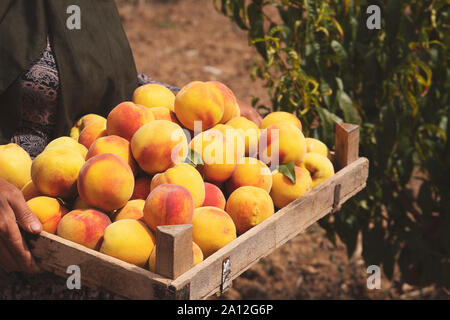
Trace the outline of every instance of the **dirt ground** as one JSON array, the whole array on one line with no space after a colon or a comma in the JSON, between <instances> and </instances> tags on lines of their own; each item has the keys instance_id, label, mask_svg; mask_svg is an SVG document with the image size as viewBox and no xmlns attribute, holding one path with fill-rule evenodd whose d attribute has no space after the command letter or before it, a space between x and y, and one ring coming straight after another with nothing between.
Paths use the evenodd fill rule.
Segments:
<instances>
[{"instance_id":1,"label":"dirt ground","mask_svg":"<svg viewBox=\"0 0 450 320\"><path fill-rule=\"evenodd\" d=\"M260 97L261 102L270 105L266 90L260 81L253 82L249 76L248 68L257 56L256 51L248 45L247 36L213 8L213 0L149 1L140 6L130 5L134 1L118 0L120 14L135 57L138 70L159 81L178 86L182 86L192 80L219 80L228 85L241 100L250 103L252 96ZM380 290L368 290L366 283L368 275L359 251L351 258L347 257L345 246L339 241L336 247L324 237L324 231L316 224L262 260L233 282L233 287L220 299L405 299L442 297L442 293L430 288L422 290L406 285L399 285L397 281L390 282L383 276Z\"/></svg>"}]
</instances>

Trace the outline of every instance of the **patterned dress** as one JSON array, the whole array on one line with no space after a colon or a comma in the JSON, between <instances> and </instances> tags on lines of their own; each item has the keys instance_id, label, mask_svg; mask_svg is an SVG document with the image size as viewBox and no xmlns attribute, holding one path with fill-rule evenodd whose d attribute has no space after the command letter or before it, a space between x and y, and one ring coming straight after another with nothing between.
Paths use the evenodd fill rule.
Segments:
<instances>
[{"instance_id":1,"label":"patterned dress","mask_svg":"<svg viewBox=\"0 0 450 320\"><path fill-rule=\"evenodd\" d=\"M22 89L22 101L23 105L21 119L21 124L13 136L11 142L18 144L28 152L33 159L43 151L53 135L54 129L56 124L58 105L59 79L58 71L54 55L49 42L47 39L47 46L42 55L32 66L27 72L22 75L20 82ZM138 79L139 85L150 83L160 84L175 92L180 90L180 88L168 85L154 80L144 74L139 74Z\"/></svg>"},{"instance_id":2,"label":"patterned dress","mask_svg":"<svg viewBox=\"0 0 450 320\"><path fill-rule=\"evenodd\" d=\"M58 106L59 80L58 70L50 44L47 39L47 46L42 55L20 79L23 94L22 99L23 105L21 123L11 140L25 149L33 158L43 151L53 135L56 122ZM104 290L85 287L69 290L66 284L66 280L46 272L41 274L31 275L17 272L8 274L0 269L0 300L9 299L114 299L115 295ZM174 91L179 91L179 88L164 84L156 81L143 74L138 74L139 85L150 83L157 83L165 86Z\"/></svg>"}]
</instances>

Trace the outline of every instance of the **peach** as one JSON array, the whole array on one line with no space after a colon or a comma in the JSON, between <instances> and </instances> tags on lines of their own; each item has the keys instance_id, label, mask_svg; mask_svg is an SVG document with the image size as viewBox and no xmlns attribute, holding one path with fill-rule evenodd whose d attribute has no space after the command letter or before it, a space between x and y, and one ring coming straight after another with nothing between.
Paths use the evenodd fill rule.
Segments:
<instances>
[{"instance_id":1,"label":"peach","mask_svg":"<svg viewBox=\"0 0 450 320\"><path fill-rule=\"evenodd\" d=\"M225 138L227 140L231 140L234 145L234 149L235 155L238 155L243 157L245 154L245 137L241 135L241 133L236 130L231 126L227 124L218 124L211 128L210 131L215 130L216 130L220 131Z\"/></svg>"},{"instance_id":2,"label":"peach","mask_svg":"<svg viewBox=\"0 0 450 320\"><path fill-rule=\"evenodd\" d=\"M200 247L194 242L193 243L193 264L194 266L198 264L203 261L204 257L203 258L203 253Z\"/></svg>"},{"instance_id":3,"label":"peach","mask_svg":"<svg viewBox=\"0 0 450 320\"><path fill-rule=\"evenodd\" d=\"M135 185L134 190L132 196L130 200L134 200L139 199L146 200L150 192L150 186L152 179L151 177L147 176L143 176L138 178L135 180Z\"/></svg>"},{"instance_id":4,"label":"peach","mask_svg":"<svg viewBox=\"0 0 450 320\"><path fill-rule=\"evenodd\" d=\"M116 221L124 219L132 219L139 220L144 217L143 216L143 211L145 204L145 200L137 199L139 200L130 200L122 209L118 210L118 211L115 215L114 221Z\"/></svg>"},{"instance_id":5,"label":"peach","mask_svg":"<svg viewBox=\"0 0 450 320\"><path fill-rule=\"evenodd\" d=\"M193 199L195 207L199 207L203 204L205 197L205 187L203 179L201 175L195 168L190 165L185 163L182 163L168 169L163 173L157 174L152 178L150 190L154 190L158 186L162 184L173 184L180 185L186 188L190 193Z\"/></svg>"},{"instance_id":6,"label":"peach","mask_svg":"<svg viewBox=\"0 0 450 320\"><path fill-rule=\"evenodd\" d=\"M180 126L172 122L165 120L155 120L140 128L135 134L131 141L131 149L134 157L140 166L146 173L151 174L162 172L178 163L182 163L187 155L187 138Z\"/></svg>"},{"instance_id":7,"label":"peach","mask_svg":"<svg viewBox=\"0 0 450 320\"><path fill-rule=\"evenodd\" d=\"M102 154L109 153L117 155L121 158L129 165L135 175L138 169L135 161L132 155L129 141L121 137L114 135L98 138L91 146L86 156L86 161L97 155Z\"/></svg>"},{"instance_id":8,"label":"peach","mask_svg":"<svg viewBox=\"0 0 450 320\"><path fill-rule=\"evenodd\" d=\"M194 201L189 191L184 186L173 184L162 184L152 190L146 201L144 208L144 220L151 229L155 231L157 226L168 225L187 224L191 223L194 210Z\"/></svg>"},{"instance_id":9,"label":"peach","mask_svg":"<svg viewBox=\"0 0 450 320\"><path fill-rule=\"evenodd\" d=\"M238 103L235 107L232 117L232 119L236 117L240 117L241 115L240 107Z\"/></svg>"},{"instance_id":10,"label":"peach","mask_svg":"<svg viewBox=\"0 0 450 320\"><path fill-rule=\"evenodd\" d=\"M143 222L132 219L125 219L114 222L105 229L103 242L100 248L100 252L124 261L141 267L145 266L155 245L155 240L153 235Z\"/></svg>"},{"instance_id":11,"label":"peach","mask_svg":"<svg viewBox=\"0 0 450 320\"><path fill-rule=\"evenodd\" d=\"M195 209L192 221L193 229L193 241L198 244L206 258L232 241L236 238L236 227L231 217L225 211L215 207L201 207Z\"/></svg>"},{"instance_id":12,"label":"peach","mask_svg":"<svg viewBox=\"0 0 450 320\"><path fill-rule=\"evenodd\" d=\"M193 267L203 261L203 254L199 246L194 242L192 243L193 247ZM156 271L156 246L155 246L150 256L149 261L149 270L155 273Z\"/></svg>"},{"instance_id":13,"label":"peach","mask_svg":"<svg viewBox=\"0 0 450 320\"><path fill-rule=\"evenodd\" d=\"M217 87L221 92L223 96L224 100L224 111L221 121L220 119L220 123L225 123L229 121L233 116L235 112L236 108L236 105L239 109L239 106L236 98L234 94L230 88L229 88L224 84L218 81L212 81L208 82L211 83Z\"/></svg>"},{"instance_id":14,"label":"peach","mask_svg":"<svg viewBox=\"0 0 450 320\"><path fill-rule=\"evenodd\" d=\"M51 148L38 155L33 161L31 169L31 176L34 184L41 194L57 198L70 198L76 196L76 184L80 170L85 162L79 151L67 148Z\"/></svg>"},{"instance_id":15,"label":"peach","mask_svg":"<svg viewBox=\"0 0 450 320\"><path fill-rule=\"evenodd\" d=\"M272 186L272 175L270 169L262 161L249 157L245 157L243 163L238 164L235 170L231 176L226 182L226 188L229 194L238 188L244 186L252 186L262 188L269 193Z\"/></svg>"},{"instance_id":16,"label":"peach","mask_svg":"<svg viewBox=\"0 0 450 320\"><path fill-rule=\"evenodd\" d=\"M325 157L328 157L328 149L326 145L324 143L317 139L308 137L306 140L307 153L314 152L312 153L317 153Z\"/></svg>"},{"instance_id":17,"label":"peach","mask_svg":"<svg viewBox=\"0 0 450 320\"><path fill-rule=\"evenodd\" d=\"M21 191L24 197L25 201L27 201L33 198L38 197L43 195L37 190L37 189L33 182L30 180L22 189Z\"/></svg>"},{"instance_id":18,"label":"peach","mask_svg":"<svg viewBox=\"0 0 450 320\"><path fill-rule=\"evenodd\" d=\"M312 186L313 188L322 182L334 175L334 169L333 165L330 160L326 157L317 153L310 152L306 155L304 160L301 165L301 167L309 171L311 175L312 181Z\"/></svg>"},{"instance_id":19,"label":"peach","mask_svg":"<svg viewBox=\"0 0 450 320\"><path fill-rule=\"evenodd\" d=\"M178 119L185 128L192 130L194 130L194 121L201 121L203 130L206 130L212 127L221 121L224 114L224 97L222 92L216 84L210 82L193 81L182 88L176 96L174 110Z\"/></svg>"},{"instance_id":20,"label":"peach","mask_svg":"<svg viewBox=\"0 0 450 320\"><path fill-rule=\"evenodd\" d=\"M111 224L109 217L105 214L99 211L92 209L85 210L74 210L63 216L57 228L57 235L63 238L85 246L96 251L99 247L106 228Z\"/></svg>"},{"instance_id":21,"label":"peach","mask_svg":"<svg viewBox=\"0 0 450 320\"><path fill-rule=\"evenodd\" d=\"M227 201L225 210L232 218L237 230L238 234L242 234L260 223L274 214L274 204L269 194L266 190L252 186L243 186L233 191Z\"/></svg>"},{"instance_id":22,"label":"peach","mask_svg":"<svg viewBox=\"0 0 450 320\"><path fill-rule=\"evenodd\" d=\"M73 210L79 210L92 209L92 206L91 206L84 201L84 200L79 197L77 197L73 205Z\"/></svg>"},{"instance_id":23,"label":"peach","mask_svg":"<svg viewBox=\"0 0 450 320\"><path fill-rule=\"evenodd\" d=\"M81 198L89 205L107 212L124 207L132 195L134 188L134 176L132 171L128 164L121 158L113 154L108 153L98 155L88 160L80 170L78 182L78 191Z\"/></svg>"},{"instance_id":24,"label":"peach","mask_svg":"<svg viewBox=\"0 0 450 320\"><path fill-rule=\"evenodd\" d=\"M225 209L226 201L226 200L223 193L220 188L213 184L209 183L205 183L205 198L204 202L202 206L211 206L219 208L223 210Z\"/></svg>"},{"instance_id":25,"label":"peach","mask_svg":"<svg viewBox=\"0 0 450 320\"><path fill-rule=\"evenodd\" d=\"M100 122L95 122L85 127L80 133L79 137L78 142L84 146L88 149L89 149L92 143L99 138L107 135L106 128L106 123Z\"/></svg>"},{"instance_id":26,"label":"peach","mask_svg":"<svg viewBox=\"0 0 450 320\"><path fill-rule=\"evenodd\" d=\"M27 201L27 204L30 209L36 216L42 224L43 230L50 233L55 234L59 223L61 219L68 211L56 199L49 197L44 196L40 196Z\"/></svg>"},{"instance_id":27,"label":"peach","mask_svg":"<svg viewBox=\"0 0 450 320\"><path fill-rule=\"evenodd\" d=\"M301 130L302 130L302 125L300 121L294 114L282 111L277 111L275 112L270 113L265 117L264 117L260 125L260 129L265 129L274 124L286 123L290 123L292 124Z\"/></svg>"},{"instance_id":28,"label":"peach","mask_svg":"<svg viewBox=\"0 0 450 320\"><path fill-rule=\"evenodd\" d=\"M175 123L179 124L179 123L174 112L167 108L163 107L155 107L150 109L150 110L153 114L156 120L166 120L171 121Z\"/></svg>"},{"instance_id":29,"label":"peach","mask_svg":"<svg viewBox=\"0 0 450 320\"><path fill-rule=\"evenodd\" d=\"M133 102L144 106L148 108L164 107L172 111L174 110L175 95L167 88L161 85L157 84L146 84L139 87L134 91L133 98Z\"/></svg>"},{"instance_id":30,"label":"peach","mask_svg":"<svg viewBox=\"0 0 450 320\"><path fill-rule=\"evenodd\" d=\"M134 104L133 102L122 102L113 109L112 109L107 118L106 130L108 135L116 135L124 138L129 141L130 141L136 131L144 125L154 120L154 116L152 112L147 108L143 106Z\"/></svg>"},{"instance_id":31,"label":"peach","mask_svg":"<svg viewBox=\"0 0 450 320\"><path fill-rule=\"evenodd\" d=\"M259 146L259 158L265 163L272 166L274 160L278 160L278 164L286 164L293 161L298 167L302 162L306 153L306 140L301 130L289 123L285 122L280 124L274 124L262 131Z\"/></svg>"},{"instance_id":32,"label":"peach","mask_svg":"<svg viewBox=\"0 0 450 320\"><path fill-rule=\"evenodd\" d=\"M56 139L50 142L46 147L44 151L49 149L51 148L55 148L64 147L72 149L79 151L79 152L83 158L85 158L88 151L86 147L83 145L77 142L73 139L69 137L64 136Z\"/></svg>"},{"instance_id":33,"label":"peach","mask_svg":"<svg viewBox=\"0 0 450 320\"><path fill-rule=\"evenodd\" d=\"M236 146L238 139L234 138L232 134L223 135L220 130L212 129L199 134L192 139L189 147L196 152L202 157L203 165L198 165L197 168L207 181L215 183L221 183L228 179L232 174L236 167L237 163L242 161L244 155L239 150Z\"/></svg>"},{"instance_id":34,"label":"peach","mask_svg":"<svg viewBox=\"0 0 450 320\"><path fill-rule=\"evenodd\" d=\"M31 180L30 171L32 165L32 161L30 157L27 152L18 145L13 143L8 144L0 146L0 177L13 185L19 189L21 189Z\"/></svg>"},{"instance_id":35,"label":"peach","mask_svg":"<svg viewBox=\"0 0 450 320\"><path fill-rule=\"evenodd\" d=\"M106 127L106 119L103 117L99 115L95 114L87 114L79 119L71 129L70 132L70 137L75 140L78 141L81 131L86 127L96 122L98 122L103 123Z\"/></svg>"},{"instance_id":36,"label":"peach","mask_svg":"<svg viewBox=\"0 0 450 320\"><path fill-rule=\"evenodd\" d=\"M244 117L238 116L240 117L235 117L226 123L235 129L241 136L245 142L245 155L253 157L257 155L258 151L258 146L259 140L261 133L259 128L256 123Z\"/></svg>"},{"instance_id":37,"label":"peach","mask_svg":"<svg viewBox=\"0 0 450 320\"><path fill-rule=\"evenodd\" d=\"M310 175L308 171L300 167L294 167L296 180L295 184L287 177L276 169L272 175L273 179L273 183L272 188L270 194L276 207L280 209L286 206L290 203L311 190L312 188L312 180Z\"/></svg>"}]
</instances>

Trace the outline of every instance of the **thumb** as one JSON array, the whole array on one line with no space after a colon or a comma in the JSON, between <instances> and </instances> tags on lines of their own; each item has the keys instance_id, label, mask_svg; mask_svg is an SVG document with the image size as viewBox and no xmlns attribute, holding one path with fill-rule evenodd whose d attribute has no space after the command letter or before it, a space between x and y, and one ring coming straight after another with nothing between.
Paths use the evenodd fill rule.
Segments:
<instances>
[{"instance_id":1,"label":"thumb","mask_svg":"<svg viewBox=\"0 0 450 320\"><path fill-rule=\"evenodd\" d=\"M42 230L42 224L33 212L29 208L24 199L22 193L18 196L8 200L14 212L18 223L21 228L26 232L36 234L40 233Z\"/></svg>"}]
</instances>

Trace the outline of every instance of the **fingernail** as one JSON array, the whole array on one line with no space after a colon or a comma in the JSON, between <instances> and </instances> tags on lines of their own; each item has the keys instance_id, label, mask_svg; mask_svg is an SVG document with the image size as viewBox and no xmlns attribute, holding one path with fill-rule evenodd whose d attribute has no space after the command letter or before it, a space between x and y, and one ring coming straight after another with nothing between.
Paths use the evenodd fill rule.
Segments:
<instances>
[{"instance_id":1,"label":"fingernail","mask_svg":"<svg viewBox=\"0 0 450 320\"><path fill-rule=\"evenodd\" d=\"M36 222L32 222L30 225L30 228L32 231L37 233L41 231L41 225L40 223L35 221Z\"/></svg>"}]
</instances>

